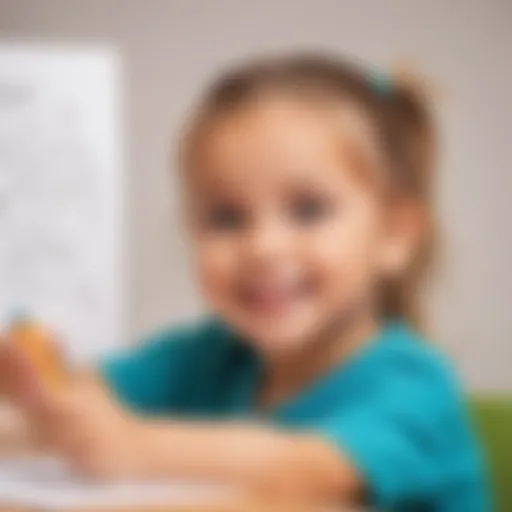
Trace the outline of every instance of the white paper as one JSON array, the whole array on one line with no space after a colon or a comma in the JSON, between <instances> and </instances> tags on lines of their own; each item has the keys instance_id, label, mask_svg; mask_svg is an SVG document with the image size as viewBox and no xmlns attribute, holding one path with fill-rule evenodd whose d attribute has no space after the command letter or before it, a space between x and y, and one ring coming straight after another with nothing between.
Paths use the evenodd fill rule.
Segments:
<instances>
[{"instance_id":1,"label":"white paper","mask_svg":"<svg viewBox=\"0 0 512 512\"><path fill-rule=\"evenodd\" d=\"M115 483L102 483L85 480L74 475L62 461L48 457L32 458L0 459L0 503L12 506L35 507L46 509L58 509L106 507L172 505L190 504L217 501L227 498L231 493L225 488L211 484L180 481L127 481Z\"/></svg>"},{"instance_id":2,"label":"white paper","mask_svg":"<svg viewBox=\"0 0 512 512\"><path fill-rule=\"evenodd\" d=\"M25 310L58 331L70 359L80 362L91 357L121 341L121 200L122 196L120 126L120 60L116 52L106 48L73 48L48 45L27 46L4 43L0 47L0 327L16 309Z\"/></svg>"}]
</instances>

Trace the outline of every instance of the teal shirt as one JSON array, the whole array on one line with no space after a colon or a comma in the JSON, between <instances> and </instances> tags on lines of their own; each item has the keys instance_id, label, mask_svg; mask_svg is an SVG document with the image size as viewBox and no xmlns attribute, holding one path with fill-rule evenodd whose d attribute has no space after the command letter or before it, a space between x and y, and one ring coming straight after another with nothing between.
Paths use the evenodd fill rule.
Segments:
<instances>
[{"instance_id":1,"label":"teal shirt","mask_svg":"<svg viewBox=\"0 0 512 512\"><path fill-rule=\"evenodd\" d=\"M307 430L325 438L353 463L366 482L370 503L379 509L409 512L489 512L483 467L467 414L462 393L451 370L440 354L403 323L387 324L379 334L354 356L328 372L284 404L262 417L268 421L287 428ZM159 331L139 346L108 358L100 364L100 372L120 400L136 411L153 415L178 415L221 419L245 417L263 419L253 407L263 367L256 354L220 321L209 319L200 324Z\"/></svg>"}]
</instances>

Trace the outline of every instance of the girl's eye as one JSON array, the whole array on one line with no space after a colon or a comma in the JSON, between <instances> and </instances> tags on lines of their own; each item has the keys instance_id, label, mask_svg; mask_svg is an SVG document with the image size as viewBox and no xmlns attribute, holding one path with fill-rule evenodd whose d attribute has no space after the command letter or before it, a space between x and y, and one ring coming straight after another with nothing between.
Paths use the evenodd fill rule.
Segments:
<instances>
[{"instance_id":1,"label":"girl's eye","mask_svg":"<svg viewBox=\"0 0 512 512\"><path fill-rule=\"evenodd\" d=\"M330 212L331 206L327 200L320 198L306 198L295 202L291 207L293 219L301 223L309 224L324 219Z\"/></svg>"},{"instance_id":2,"label":"girl's eye","mask_svg":"<svg viewBox=\"0 0 512 512\"><path fill-rule=\"evenodd\" d=\"M230 205L220 205L215 207L207 214L206 223L209 228L210 229L218 231L229 231L241 229L246 225L246 216L240 208Z\"/></svg>"}]
</instances>

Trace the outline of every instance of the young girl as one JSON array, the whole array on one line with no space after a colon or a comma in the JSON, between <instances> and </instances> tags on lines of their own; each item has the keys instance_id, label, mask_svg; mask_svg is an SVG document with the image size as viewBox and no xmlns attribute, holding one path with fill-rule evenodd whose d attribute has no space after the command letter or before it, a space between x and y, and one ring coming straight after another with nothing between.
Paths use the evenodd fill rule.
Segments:
<instances>
[{"instance_id":1,"label":"young girl","mask_svg":"<svg viewBox=\"0 0 512 512\"><path fill-rule=\"evenodd\" d=\"M279 496L290 495L311 501L367 503L379 508L402 511L489 512L481 462L464 407L463 394L443 357L416 332L419 288L430 259L433 240L433 128L425 98L409 86L351 64L322 57L294 56L249 64L223 76L207 94L186 132L180 161L188 231L194 247L201 286L213 312L197 325L161 330L138 347L103 361L91 375L76 378L64 394L45 394L24 357L12 350L3 356L17 369L12 391L45 440L62 451L78 469L103 477L166 475L213 479Z\"/></svg>"}]
</instances>

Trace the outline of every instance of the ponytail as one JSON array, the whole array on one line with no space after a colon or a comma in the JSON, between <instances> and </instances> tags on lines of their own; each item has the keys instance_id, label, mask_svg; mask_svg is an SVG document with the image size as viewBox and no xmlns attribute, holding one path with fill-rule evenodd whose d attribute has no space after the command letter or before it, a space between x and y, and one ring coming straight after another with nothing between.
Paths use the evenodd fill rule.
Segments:
<instances>
[{"instance_id":1,"label":"ponytail","mask_svg":"<svg viewBox=\"0 0 512 512\"><path fill-rule=\"evenodd\" d=\"M432 269L437 251L434 191L437 144L433 113L427 90L419 78L409 73L400 73L393 80L393 86L386 101L385 110L384 130L389 145L386 151L393 166L393 172L400 174L401 182L398 189L415 199L421 206L425 223L423 235L414 260L403 275L383 284L381 299L381 308L383 316L389 318L404 318L418 328L424 328L425 322L420 292L422 284Z\"/></svg>"}]
</instances>

